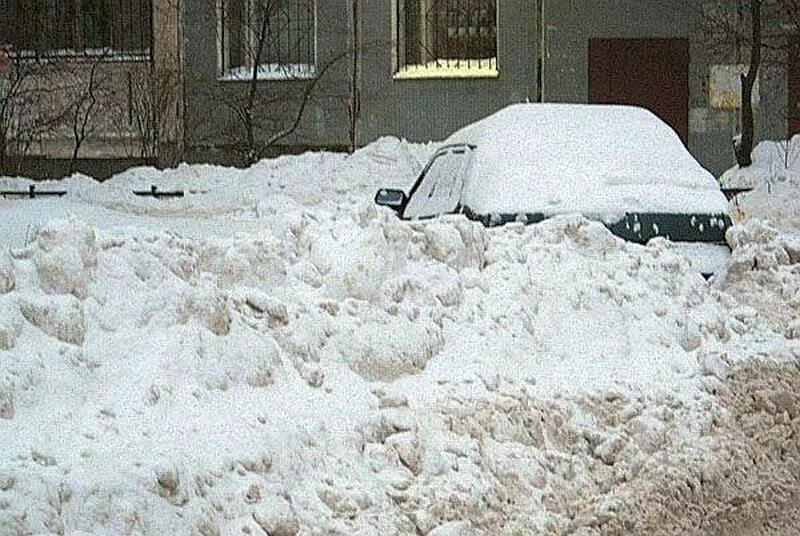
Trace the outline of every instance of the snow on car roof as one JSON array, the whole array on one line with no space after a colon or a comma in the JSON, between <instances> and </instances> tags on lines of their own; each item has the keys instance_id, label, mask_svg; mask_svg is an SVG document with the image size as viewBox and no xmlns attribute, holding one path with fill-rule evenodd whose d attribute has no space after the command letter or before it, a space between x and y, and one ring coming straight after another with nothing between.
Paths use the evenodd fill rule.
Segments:
<instances>
[{"instance_id":1,"label":"snow on car roof","mask_svg":"<svg viewBox=\"0 0 800 536\"><path fill-rule=\"evenodd\" d=\"M475 159L467 175L462 203L477 213L541 213L548 215L576 212L609 220L618 218L626 212L685 213L728 213L727 203L714 177L690 155L675 132L652 113L644 109L628 106L559 104L520 104L510 106L455 133L447 140L448 144L467 143L476 145Z\"/></svg>"}]
</instances>

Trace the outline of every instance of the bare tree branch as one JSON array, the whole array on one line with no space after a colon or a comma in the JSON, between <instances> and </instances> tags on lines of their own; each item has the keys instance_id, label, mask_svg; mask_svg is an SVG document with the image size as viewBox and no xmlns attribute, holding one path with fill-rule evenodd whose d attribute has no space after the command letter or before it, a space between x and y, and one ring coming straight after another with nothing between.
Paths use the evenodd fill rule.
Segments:
<instances>
[{"instance_id":1,"label":"bare tree branch","mask_svg":"<svg viewBox=\"0 0 800 536\"><path fill-rule=\"evenodd\" d=\"M89 75L86 90L79 92L73 105L72 123L73 143L73 151L70 163L70 174L76 171L79 152L83 144L90 132L89 126L95 106L97 105L97 97L95 93L96 79L99 62L93 60Z\"/></svg>"},{"instance_id":2,"label":"bare tree branch","mask_svg":"<svg viewBox=\"0 0 800 536\"><path fill-rule=\"evenodd\" d=\"M325 64L320 70L315 78L305 86L298 108L290 125L282 130L269 137L263 146L260 155L263 156L265 149L270 147L280 140L290 135L295 132L301 121L307 104L310 99L313 92L319 81L322 80L326 72L337 62L350 55L350 51L345 51L336 56Z\"/></svg>"}]
</instances>

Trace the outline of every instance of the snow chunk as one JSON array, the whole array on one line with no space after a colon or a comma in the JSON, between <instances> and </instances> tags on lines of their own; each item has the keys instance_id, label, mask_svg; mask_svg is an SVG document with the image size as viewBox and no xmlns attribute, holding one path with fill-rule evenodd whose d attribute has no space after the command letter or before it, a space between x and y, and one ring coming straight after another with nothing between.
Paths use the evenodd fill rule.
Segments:
<instances>
[{"instance_id":1,"label":"snow chunk","mask_svg":"<svg viewBox=\"0 0 800 536\"><path fill-rule=\"evenodd\" d=\"M483 261L483 256L486 245L485 226L460 216L446 216L436 221L427 223L420 226L425 238L425 253L432 258L457 270L461 270L469 267L480 268Z\"/></svg>"},{"instance_id":2,"label":"snow chunk","mask_svg":"<svg viewBox=\"0 0 800 536\"><path fill-rule=\"evenodd\" d=\"M401 432L390 436L385 440L385 444L393 448L398 455L404 466L408 469L415 475L419 475L421 470L420 451L419 441L416 433L409 431L407 432Z\"/></svg>"},{"instance_id":3,"label":"snow chunk","mask_svg":"<svg viewBox=\"0 0 800 536\"><path fill-rule=\"evenodd\" d=\"M180 360L175 364L181 368L192 365L191 375L208 390L216 390L224 392L232 388L244 385L257 389L272 386L279 376L282 369L278 345L271 337L256 333L238 324L234 324L229 335L221 337L197 327L182 327L174 332L169 341L161 344L163 351L170 351Z\"/></svg>"},{"instance_id":4,"label":"snow chunk","mask_svg":"<svg viewBox=\"0 0 800 536\"><path fill-rule=\"evenodd\" d=\"M366 379L374 381L390 381L402 376L417 374L424 370L427 364L442 348L444 344L441 328L432 322L430 318L405 318L399 317L386 317L384 322L366 324L351 332L343 333L334 339L334 343L346 361L350 363L353 370Z\"/></svg>"},{"instance_id":5,"label":"snow chunk","mask_svg":"<svg viewBox=\"0 0 800 536\"><path fill-rule=\"evenodd\" d=\"M786 331L786 337L789 339L800 339L800 319L797 319L789 324Z\"/></svg>"},{"instance_id":6,"label":"snow chunk","mask_svg":"<svg viewBox=\"0 0 800 536\"><path fill-rule=\"evenodd\" d=\"M15 347L16 341L22 330L22 318L19 312L19 308L15 300L0 295L0 350L9 350Z\"/></svg>"},{"instance_id":7,"label":"snow chunk","mask_svg":"<svg viewBox=\"0 0 800 536\"><path fill-rule=\"evenodd\" d=\"M470 522L466 521L451 521L437 527L427 534L430 536L478 536L482 534L482 532L474 528Z\"/></svg>"},{"instance_id":8,"label":"snow chunk","mask_svg":"<svg viewBox=\"0 0 800 536\"><path fill-rule=\"evenodd\" d=\"M779 231L769 223L756 219L750 219L739 225L731 227L726 233L726 237L733 250L728 272L732 276L755 269L766 270L791 263L792 259L787 251L783 238Z\"/></svg>"},{"instance_id":9,"label":"snow chunk","mask_svg":"<svg viewBox=\"0 0 800 536\"><path fill-rule=\"evenodd\" d=\"M9 420L14 418L15 414L15 402L13 392L8 388L0 384L0 419L4 419ZM2 489L2 485L0 485L0 489Z\"/></svg>"},{"instance_id":10,"label":"snow chunk","mask_svg":"<svg viewBox=\"0 0 800 536\"><path fill-rule=\"evenodd\" d=\"M64 342L77 345L83 345L86 333L86 327L82 303L70 295L53 296L37 295L22 295L19 300L20 311L27 321L41 329L45 333Z\"/></svg>"},{"instance_id":11,"label":"snow chunk","mask_svg":"<svg viewBox=\"0 0 800 536\"><path fill-rule=\"evenodd\" d=\"M262 501L254 508L253 517L257 524L270 536L296 536L300 531L300 524L298 519L293 512L290 504L281 496L271 496L268 500Z\"/></svg>"},{"instance_id":12,"label":"snow chunk","mask_svg":"<svg viewBox=\"0 0 800 536\"><path fill-rule=\"evenodd\" d=\"M627 439L622 435L618 433L615 433L604 439L594 450L594 455L608 465L612 465L616 463L621 453L627 444Z\"/></svg>"},{"instance_id":13,"label":"snow chunk","mask_svg":"<svg viewBox=\"0 0 800 536\"><path fill-rule=\"evenodd\" d=\"M247 305L259 313L265 314L269 317L270 327L285 326L289 324L289 314L286 304L265 293L255 290L250 290L245 298Z\"/></svg>"},{"instance_id":14,"label":"snow chunk","mask_svg":"<svg viewBox=\"0 0 800 536\"><path fill-rule=\"evenodd\" d=\"M191 319L195 319L208 330L219 336L227 335L230 330L231 319L227 296L212 289L198 289L186 296L179 317L179 322L185 324Z\"/></svg>"},{"instance_id":15,"label":"snow chunk","mask_svg":"<svg viewBox=\"0 0 800 536\"><path fill-rule=\"evenodd\" d=\"M343 517L349 519L355 518L358 513L359 509L358 505L354 499L344 490L330 485L325 485L317 492L320 499L330 510L336 517Z\"/></svg>"},{"instance_id":16,"label":"snow chunk","mask_svg":"<svg viewBox=\"0 0 800 536\"><path fill-rule=\"evenodd\" d=\"M3 253L0 256L0 294L6 294L15 289L15 277L13 267L7 254Z\"/></svg>"},{"instance_id":17,"label":"snow chunk","mask_svg":"<svg viewBox=\"0 0 800 536\"><path fill-rule=\"evenodd\" d=\"M705 351L701 351L698 357L698 361L704 374L714 376L718 379L723 382L727 381L730 367L723 358L724 357L716 353Z\"/></svg>"},{"instance_id":18,"label":"snow chunk","mask_svg":"<svg viewBox=\"0 0 800 536\"><path fill-rule=\"evenodd\" d=\"M681 345L686 352L690 352L696 350L702 345L703 339L698 326L693 320L687 318L684 325L684 329L680 339Z\"/></svg>"},{"instance_id":19,"label":"snow chunk","mask_svg":"<svg viewBox=\"0 0 800 536\"><path fill-rule=\"evenodd\" d=\"M395 267L402 263L401 252L389 244L380 227L374 226L355 236L349 236L350 230L338 237L338 229L333 229L331 235L318 237L311 249L309 259L317 268L323 277L325 291L328 296L341 300L347 297L370 301L379 298L377 290L390 275Z\"/></svg>"},{"instance_id":20,"label":"snow chunk","mask_svg":"<svg viewBox=\"0 0 800 536\"><path fill-rule=\"evenodd\" d=\"M50 294L71 294L83 300L87 295L92 269L97 263L97 250L94 229L71 218L66 220L57 220L39 230L36 243L36 251L33 258L37 269L42 290Z\"/></svg>"}]
</instances>

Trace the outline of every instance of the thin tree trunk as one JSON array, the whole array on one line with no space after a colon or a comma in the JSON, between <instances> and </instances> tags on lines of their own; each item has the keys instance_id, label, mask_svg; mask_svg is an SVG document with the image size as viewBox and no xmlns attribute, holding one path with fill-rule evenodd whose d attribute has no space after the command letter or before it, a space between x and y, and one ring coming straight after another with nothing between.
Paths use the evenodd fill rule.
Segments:
<instances>
[{"instance_id":1,"label":"thin tree trunk","mask_svg":"<svg viewBox=\"0 0 800 536\"><path fill-rule=\"evenodd\" d=\"M263 145L261 151L257 154L262 157L266 149L270 147L282 139L294 133L298 127L301 121L308 103L316 86L325 76L327 71L334 65L343 58L347 56L348 52L343 52L333 58L328 62L317 72L315 77L306 85L303 91L298 108L291 123L285 128L269 137Z\"/></svg>"},{"instance_id":2,"label":"thin tree trunk","mask_svg":"<svg viewBox=\"0 0 800 536\"><path fill-rule=\"evenodd\" d=\"M254 118L257 92L259 84L259 72L261 57L264 51L268 37L269 27L269 16L268 12L269 4L265 4L258 9L261 16L258 28L256 48L252 55L252 68L246 103L246 122L245 120L247 151L245 162L248 166L254 164L259 160L260 156L256 140L255 123Z\"/></svg>"},{"instance_id":3,"label":"thin tree trunk","mask_svg":"<svg viewBox=\"0 0 800 536\"><path fill-rule=\"evenodd\" d=\"M82 146L87 136L87 128L97 101L95 93L96 71L99 62L95 62L92 66L89 77L88 90L86 95L81 95L76 105L75 113L73 119L73 125L74 143L72 157L70 163L70 173L76 173L79 153ZM86 105L85 111L82 109Z\"/></svg>"},{"instance_id":4,"label":"thin tree trunk","mask_svg":"<svg viewBox=\"0 0 800 536\"><path fill-rule=\"evenodd\" d=\"M351 76L349 91L348 111L349 127L349 150L352 154L356 149L357 143L357 125L360 112L359 66L360 61L359 52L360 29L359 24L360 20L359 7L359 0L352 0L352 53Z\"/></svg>"},{"instance_id":5,"label":"thin tree trunk","mask_svg":"<svg viewBox=\"0 0 800 536\"><path fill-rule=\"evenodd\" d=\"M752 37L750 61L747 73L741 75L742 91L741 121L742 127L741 139L736 148L737 161L740 167L747 167L753 164L751 155L754 141L754 122L752 102L753 89L757 78L761 60L762 37L761 30L761 8L762 0L750 0L751 15Z\"/></svg>"}]
</instances>

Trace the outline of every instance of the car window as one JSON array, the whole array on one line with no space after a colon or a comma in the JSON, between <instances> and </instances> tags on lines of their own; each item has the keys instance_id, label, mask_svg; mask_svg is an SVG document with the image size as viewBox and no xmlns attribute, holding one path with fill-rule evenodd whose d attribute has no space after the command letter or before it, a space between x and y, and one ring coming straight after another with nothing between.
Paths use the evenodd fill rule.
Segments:
<instances>
[{"instance_id":1,"label":"car window","mask_svg":"<svg viewBox=\"0 0 800 536\"><path fill-rule=\"evenodd\" d=\"M403 215L405 219L425 218L453 212L459 206L466 164L471 154L471 148L464 146L459 146L442 150L436 154L424 171L416 186L411 192L409 201L405 208Z\"/></svg>"}]
</instances>

